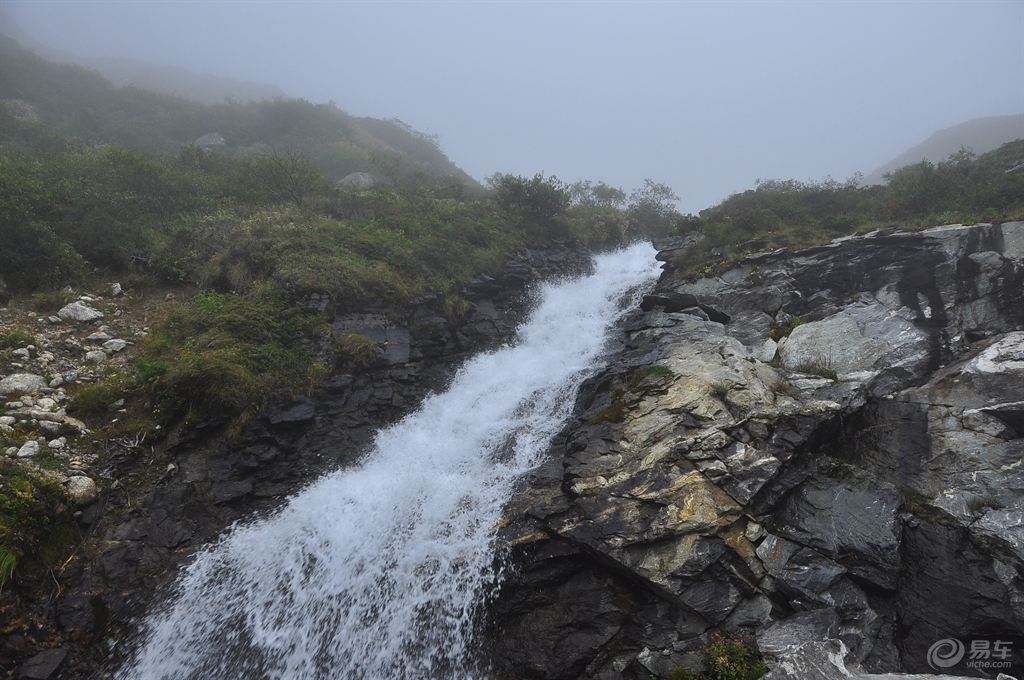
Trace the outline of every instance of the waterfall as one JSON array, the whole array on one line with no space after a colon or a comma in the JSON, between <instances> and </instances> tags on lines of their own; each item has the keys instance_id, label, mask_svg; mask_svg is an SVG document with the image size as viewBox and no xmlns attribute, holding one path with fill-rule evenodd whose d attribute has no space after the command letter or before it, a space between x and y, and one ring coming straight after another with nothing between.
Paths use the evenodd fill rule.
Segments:
<instances>
[{"instance_id":1,"label":"waterfall","mask_svg":"<svg viewBox=\"0 0 1024 680\"><path fill-rule=\"evenodd\" d=\"M457 373L448 392L427 397L418 411L378 433L372 450L358 466L329 473L293 497L272 517L233 528L218 543L201 553L181 576L171 599L145 625L135 657L117 677L122 680L237 678L323 679L466 678L475 675L464 664L472 652L472 623L483 593L496 581L492 540L517 478L538 464L548 444L570 415L579 385L599 365L611 326L653 282L658 272L651 245L639 244L596 258L593 275L541 287L538 308L518 331L516 344L472 358Z\"/></svg>"}]
</instances>

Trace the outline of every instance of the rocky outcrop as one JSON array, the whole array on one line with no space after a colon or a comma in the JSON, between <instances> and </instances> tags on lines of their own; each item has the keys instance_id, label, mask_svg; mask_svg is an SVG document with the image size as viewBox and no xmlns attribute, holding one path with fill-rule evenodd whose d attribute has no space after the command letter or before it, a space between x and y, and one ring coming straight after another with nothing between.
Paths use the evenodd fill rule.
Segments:
<instances>
[{"instance_id":1,"label":"rocky outcrop","mask_svg":"<svg viewBox=\"0 0 1024 680\"><path fill-rule=\"evenodd\" d=\"M621 330L621 346L610 365L583 388L577 415L510 505L501 536L508 575L492 606L487 651L501 678L665 678L674 666L698 667L701 646L716 629L755 638L777 677L887 677L896 671L929 672L928 649L943 638L1024 641L1024 222L999 225L946 226L915 233L848 238L804 251L753 254L719 278L682 283L669 263L659 285ZM992 678L962 664L943 672ZM820 643L815 655L793 656L809 643ZM679 243L668 242L659 259L670 260ZM1015 649L1014 664L1024 663L1024 649Z\"/></svg>"}]
</instances>

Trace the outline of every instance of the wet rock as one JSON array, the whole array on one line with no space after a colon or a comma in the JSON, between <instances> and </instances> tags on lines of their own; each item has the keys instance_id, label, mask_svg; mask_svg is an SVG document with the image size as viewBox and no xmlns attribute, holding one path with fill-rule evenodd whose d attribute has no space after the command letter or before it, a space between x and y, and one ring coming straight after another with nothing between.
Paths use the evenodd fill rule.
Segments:
<instances>
[{"instance_id":1,"label":"wet rock","mask_svg":"<svg viewBox=\"0 0 1024 680\"><path fill-rule=\"evenodd\" d=\"M87 322L97 320L104 317L103 313L88 306L80 301L76 301L65 306L59 310L57 314L62 320L67 321Z\"/></svg>"},{"instance_id":2,"label":"wet rock","mask_svg":"<svg viewBox=\"0 0 1024 680\"><path fill-rule=\"evenodd\" d=\"M290 405L273 412L268 417L269 422L273 425L280 425L284 426L300 424L312 420L315 416L315 405L306 397L300 396Z\"/></svg>"},{"instance_id":3,"label":"wet rock","mask_svg":"<svg viewBox=\"0 0 1024 680\"><path fill-rule=\"evenodd\" d=\"M48 680L53 677L67 656L67 649L62 646L50 649L35 655L26 662L18 669L16 677L32 680Z\"/></svg>"},{"instance_id":4,"label":"wet rock","mask_svg":"<svg viewBox=\"0 0 1024 680\"><path fill-rule=\"evenodd\" d=\"M800 485L781 506L775 516L779 532L791 540L815 549L847 568L852 574L888 590L894 589L899 559L899 544L902 526L897 516L902 500L895 488L872 490L856 488L827 478L814 478Z\"/></svg>"},{"instance_id":5,"label":"wet rock","mask_svg":"<svg viewBox=\"0 0 1024 680\"><path fill-rule=\"evenodd\" d=\"M1024 222L1000 225L948 226L911 234L845 239L803 251L760 254L718 278L687 282L675 280L672 254L660 253L667 272L620 332L622 348L580 394L577 419L553 445L549 457L510 504L501 534L524 574L547 560L530 547L538 542L593 554L586 567L615 583L625 580L642 585L674 611L696 613L708 628L751 632L774 658L784 658L812 639L831 652L772 677L868 677L856 660L876 671L918 670L935 640L998 630L1021 636L1024 562L1024 470L1024 331ZM586 667L637 678L662 671L654 660L667 627L652 627L587 649L590 658L610 661ZM543 608L566 606L571 595L512 573L492 614L500 622L526 586ZM805 321L777 343L767 332L798 317ZM562 639L586 627L568 617L557 624ZM531 644L554 644L553 630L530 630ZM637 377L654 365L672 373L656 380ZM577 678L576 670L544 677Z\"/></svg>"}]
</instances>

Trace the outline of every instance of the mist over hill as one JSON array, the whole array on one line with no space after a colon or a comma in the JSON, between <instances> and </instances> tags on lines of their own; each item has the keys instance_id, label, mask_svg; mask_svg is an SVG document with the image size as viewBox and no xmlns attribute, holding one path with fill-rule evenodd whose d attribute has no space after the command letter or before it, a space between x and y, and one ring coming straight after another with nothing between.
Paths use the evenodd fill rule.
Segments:
<instances>
[{"instance_id":1,"label":"mist over hill","mask_svg":"<svg viewBox=\"0 0 1024 680\"><path fill-rule=\"evenodd\" d=\"M965 146L980 155L993 150L1008 142L1024 138L1024 113L1010 115L976 118L954 126L937 131L926 139L870 173L862 182L867 185L878 184L885 182L884 175L901 167L917 163L924 159L936 164Z\"/></svg>"},{"instance_id":2,"label":"mist over hill","mask_svg":"<svg viewBox=\"0 0 1024 680\"><path fill-rule=\"evenodd\" d=\"M202 138L213 139L221 152L261 154L271 152L308 154L330 179L339 180L354 172L365 172L389 182L415 175L431 177L451 176L473 187L478 184L445 156L432 137L417 132L400 121L355 118L331 103L317 105L301 99L279 99L211 104L132 86L116 87L100 73L76 64L58 64L37 55L9 36L0 35L0 78L3 82L0 140L11 147L37 154L52 145L54 133L74 136L86 142L122 144L144 152L173 152Z\"/></svg>"},{"instance_id":3,"label":"mist over hill","mask_svg":"<svg viewBox=\"0 0 1024 680\"><path fill-rule=\"evenodd\" d=\"M16 40L24 47L44 58L60 64L75 64L98 72L116 87L132 86L160 93L179 96L207 104L221 103L227 100L239 101L266 100L287 96L285 92L276 85L243 81L228 77L199 73L174 65L148 63L137 59L116 56L94 57L82 56L44 44L25 32L9 14L0 12L0 33Z\"/></svg>"}]
</instances>

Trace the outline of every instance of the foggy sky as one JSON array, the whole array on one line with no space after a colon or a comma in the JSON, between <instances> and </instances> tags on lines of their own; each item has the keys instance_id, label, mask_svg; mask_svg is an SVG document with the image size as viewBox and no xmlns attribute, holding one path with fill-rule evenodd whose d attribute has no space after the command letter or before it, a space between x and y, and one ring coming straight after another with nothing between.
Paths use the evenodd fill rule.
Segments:
<instances>
[{"instance_id":1,"label":"foggy sky","mask_svg":"<svg viewBox=\"0 0 1024 680\"><path fill-rule=\"evenodd\" d=\"M700 210L754 184L755 178L844 179L856 171L869 172L938 130L976 117L1024 112L1024 1L991 2L403 2L129 2L0 0L0 4L27 32L43 42L82 56L114 55L182 66L194 71L277 85L290 95L319 103L333 100L352 115L402 119L420 131L439 134L442 148L454 162L479 180L496 171L528 175L543 171L569 181L589 179L632 189L648 177L675 188L684 212Z\"/></svg>"}]
</instances>

